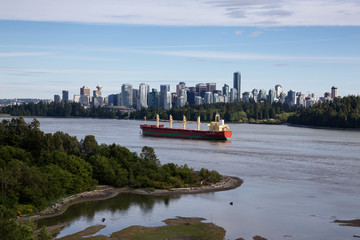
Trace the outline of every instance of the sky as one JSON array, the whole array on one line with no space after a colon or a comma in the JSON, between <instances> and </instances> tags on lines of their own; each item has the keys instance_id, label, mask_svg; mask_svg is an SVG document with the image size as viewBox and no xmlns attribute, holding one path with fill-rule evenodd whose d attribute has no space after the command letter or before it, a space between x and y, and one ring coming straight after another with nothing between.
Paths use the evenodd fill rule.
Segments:
<instances>
[{"instance_id":1,"label":"sky","mask_svg":"<svg viewBox=\"0 0 360 240\"><path fill-rule=\"evenodd\" d=\"M233 72L241 72L242 80L242 92L251 90L255 88L269 90L279 83L285 91L291 90L305 94L314 93L321 96L333 86L337 86L339 96L360 95L360 0L150 0L0 0L0 98L33 98L52 99L55 94L61 95L62 90L68 90L70 95L79 94L81 86L87 86L94 90L97 85L101 83L103 96L120 92L122 83L130 83L136 89L140 83L147 83L150 87L159 89L161 84L170 84L172 92L178 82L185 82L187 86L194 86L198 83L214 82L220 90L225 83L233 88Z\"/></svg>"}]
</instances>

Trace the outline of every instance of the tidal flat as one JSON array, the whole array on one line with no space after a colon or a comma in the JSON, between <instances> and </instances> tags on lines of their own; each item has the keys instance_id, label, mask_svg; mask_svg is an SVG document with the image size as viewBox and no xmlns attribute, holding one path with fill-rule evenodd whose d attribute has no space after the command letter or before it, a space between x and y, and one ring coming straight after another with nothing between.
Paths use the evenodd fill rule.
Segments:
<instances>
[{"instance_id":1,"label":"tidal flat","mask_svg":"<svg viewBox=\"0 0 360 240\"><path fill-rule=\"evenodd\" d=\"M204 218L196 218L176 217L178 218L167 219L163 221L166 225L157 227L131 226L120 231L112 233L109 237L102 235L94 235L107 225L98 225L89 227L82 231L57 239L60 240L73 240L83 238L90 240L116 240L120 239L125 240L144 240L159 239L190 240L194 239L203 240L223 240L226 232L224 228L218 226L212 223L204 223ZM254 236L253 240L267 240L259 236ZM244 238L237 238L240 240Z\"/></svg>"}]
</instances>

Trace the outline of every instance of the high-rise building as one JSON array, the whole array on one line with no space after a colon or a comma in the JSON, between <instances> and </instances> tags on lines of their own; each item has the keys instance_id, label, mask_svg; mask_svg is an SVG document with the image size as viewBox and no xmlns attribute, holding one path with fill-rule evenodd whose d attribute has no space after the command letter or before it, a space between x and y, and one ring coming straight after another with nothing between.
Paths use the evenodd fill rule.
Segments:
<instances>
[{"instance_id":1,"label":"high-rise building","mask_svg":"<svg viewBox=\"0 0 360 240\"><path fill-rule=\"evenodd\" d=\"M104 104L104 102L102 96L102 91L101 93L102 86L100 85L98 85L96 86L97 90L94 90L93 93L92 104L96 107L105 105Z\"/></svg>"},{"instance_id":2,"label":"high-rise building","mask_svg":"<svg viewBox=\"0 0 360 240\"><path fill-rule=\"evenodd\" d=\"M125 84L123 84L121 90L122 88L121 95L121 105L126 107L130 107L131 109L133 102L133 96L132 85L127 83Z\"/></svg>"},{"instance_id":3,"label":"high-rise building","mask_svg":"<svg viewBox=\"0 0 360 240\"><path fill-rule=\"evenodd\" d=\"M170 91L168 91L166 95L166 99L164 109L168 110L172 108L172 95Z\"/></svg>"},{"instance_id":4,"label":"high-rise building","mask_svg":"<svg viewBox=\"0 0 360 240\"><path fill-rule=\"evenodd\" d=\"M279 102L281 103L285 103L286 101L286 93L285 92L281 92L279 98Z\"/></svg>"},{"instance_id":5,"label":"high-rise building","mask_svg":"<svg viewBox=\"0 0 360 240\"><path fill-rule=\"evenodd\" d=\"M213 93L211 92L205 92L204 98L204 102L205 104L209 104L213 103Z\"/></svg>"},{"instance_id":6,"label":"high-rise building","mask_svg":"<svg viewBox=\"0 0 360 240\"><path fill-rule=\"evenodd\" d=\"M90 97L90 88L89 88L85 86L84 86L80 88L80 96L84 95L88 95L86 96Z\"/></svg>"},{"instance_id":7,"label":"high-rise building","mask_svg":"<svg viewBox=\"0 0 360 240\"><path fill-rule=\"evenodd\" d=\"M179 96L177 99L177 105L178 107L182 107L185 106L186 102L185 97L183 96Z\"/></svg>"},{"instance_id":8,"label":"high-rise building","mask_svg":"<svg viewBox=\"0 0 360 240\"><path fill-rule=\"evenodd\" d=\"M148 105L151 107L158 108L159 106L159 94L158 90L153 88L151 92L149 94L148 101Z\"/></svg>"},{"instance_id":9,"label":"high-rise building","mask_svg":"<svg viewBox=\"0 0 360 240\"><path fill-rule=\"evenodd\" d=\"M98 85L96 86L97 90L94 90L93 93L93 97L101 97L102 95L101 89L104 88L100 85Z\"/></svg>"},{"instance_id":10,"label":"high-rise building","mask_svg":"<svg viewBox=\"0 0 360 240\"><path fill-rule=\"evenodd\" d=\"M79 101L82 105L87 106L90 104L90 88L89 88L85 86L84 86L80 88L80 96Z\"/></svg>"},{"instance_id":11,"label":"high-rise building","mask_svg":"<svg viewBox=\"0 0 360 240\"><path fill-rule=\"evenodd\" d=\"M236 102L238 101L237 98L238 95L237 90L236 88L231 88L230 91L230 103Z\"/></svg>"},{"instance_id":12,"label":"high-rise building","mask_svg":"<svg viewBox=\"0 0 360 240\"><path fill-rule=\"evenodd\" d=\"M260 89L258 96L258 102L259 102L267 100L267 94L265 89Z\"/></svg>"},{"instance_id":13,"label":"high-rise building","mask_svg":"<svg viewBox=\"0 0 360 240\"><path fill-rule=\"evenodd\" d=\"M166 84L167 85L160 85L160 107L164 108L165 109L170 109L172 105L172 98L170 90L170 85Z\"/></svg>"},{"instance_id":14,"label":"high-rise building","mask_svg":"<svg viewBox=\"0 0 360 240\"><path fill-rule=\"evenodd\" d=\"M198 83L200 84L196 84L196 88L197 96L201 96L199 97L203 98L207 89L207 88L206 84L202 83Z\"/></svg>"},{"instance_id":15,"label":"high-rise building","mask_svg":"<svg viewBox=\"0 0 360 240\"><path fill-rule=\"evenodd\" d=\"M202 104L203 100L202 97L198 96L195 96L195 105L199 105Z\"/></svg>"},{"instance_id":16,"label":"high-rise building","mask_svg":"<svg viewBox=\"0 0 360 240\"><path fill-rule=\"evenodd\" d=\"M191 87L187 88L187 102L190 104L188 105L192 105L195 104L195 100L196 88L194 87Z\"/></svg>"},{"instance_id":17,"label":"high-rise building","mask_svg":"<svg viewBox=\"0 0 360 240\"><path fill-rule=\"evenodd\" d=\"M245 102L250 102L250 94L251 96L250 92L244 92L242 95L242 101Z\"/></svg>"},{"instance_id":18,"label":"high-rise building","mask_svg":"<svg viewBox=\"0 0 360 240\"><path fill-rule=\"evenodd\" d=\"M276 98L278 98L279 100L280 96L280 95L282 91L282 86L278 84L278 85L275 86Z\"/></svg>"},{"instance_id":19,"label":"high-rise building","mask_svg":"<svg viewBox=\"0 0 360 240\"><path fill-rule=\"evenodd\" d=\"M75 94L73 100L73 102L79 103L80 101L80 95Z\"/></svg>"},{"instance_id":20,"label":"high-rise building","mask_svg":"<svg viewBox=\"0 0 360 240\"><path fill-rule=\"evenodd\" d=\"M252 97L255 102L259 101L258 100L258 93L259 93L258 89L253 89L251 93L252 93Z\"/></svg>"},{"instance_id":21,"label":"high-rise building","mask_svg":"<svg viewBox=\"0 0 360 240\"><path fill-rule=\"evenodd\" d=\"M61 98L60 95L54 95L54 102L59 103L61 102Z\"/></svg>"},{"instance_id":22,"label":"high-rise building","mask_svg":"<svg viewBox=\"0 0 360 240\"><path fill-rule=\"evenodd\" d=\"M229 85L225 84L224 85L222 89L223 95L229 97Z\"/></svg>"},{"instance_id":23,"label":"high-rise building","mask_svg":"<svg viewBox=\"0 0 360 240\"><path fill-rule=\"evenodd\" d=\"M138 96L137 109L140 110L143 108L148 108L147 100L148 92L148 85L144 83L141 83L139 86Z\"/></svg>"},{"instance_id":24,"label":"high-rise building","mask_svg":"<svg viewBox=\"0 0 360 240\"><path fill-rule=\"evenodd\" d=\"M135 88L136 89L132 89L132 107L136 109L137 109L138 100L139 90Z\"/></svg>"},{"instance_id":25,"label":"high-rise building","mask_svg":"<svg viewBox=\"0 0 360 240\"><path fill-rule=\"evenodd\" d=\"M179 97L180 95L180 91L181 89L185 89L186 87L186 86L185 82L181 82L177 85L176 86L176 93Z\"/></svg>"},{"instance_id":26,"label":"high-rise building","mask_svg":"<svg viewBox=\"0 0 360 240\"><path fill-rule=\"evenodd\" d=\"M276 90L274 89L270 89L268 93L268 100L271 104L275 101L276 95Z\"/></svg>"},{"instance_id":27,"label":"high-rise building","mask_svg":"<svg viewBox=\"0 0 360 240\"><path fill-rule=\"evenodd\" d=\"M333 86L331 89L331 95L332 99L338 98L337 97L337 87Z\"/></svg>"},{"instance_id":28,"label":"high-rise building","mask_svg":"<svg viewBox=\"0 0 360 240\"><path fill-rule=\"evenodd\" d=\"M177 96L182 97L184 97L185 104L187 101L187 92L185 88L184 89L180 89L179 95Z\"/></svg>"},{"instance_id":29,"label":"high-rise building","mask_svg":"<svg viewBox=\"0 0 360 240\"><path fill-rule=\"evenodd\" d=\"M63 90L62 93L62 102L66 103L69 102L69 91L65 90Z\"/></svg>"},{"instance_id":30,"label":"high-rise building","mask_svg":"<svg viewBox=\"0 0 360 240\"><path fill-rule=\"evenodd\" d=\"M241 76L240 72L234 72L233 81L233 86L237 91L237 101L241 102Z\"/></svg>"},{"instance_id":31,"label":"high-rise building","mask_svg":"<svg viewBox=\"0 0 360 240\"><path fill-rule=\"evenodd\" d=\"M209 92L214 93L215 90L216 92L216 83L206 83L206 91Z\"/></svg>"},{"instance_id":32,"label":"high-rise building","mask_svg":"<svg viewBox=\"0 0 360 240\"><path fill-rule=\"evenodd\" d=\"M108 96L108 105L111 106L120 106L120 94L112 94Z\"/></svg>"},{"instance_id":33,"label":"high-rise building","mask_svg":"<svg viewBox=\"0 0 360 240\"><path fill-rule=\"evenodd\" d=\"M288 94L286 98L286 103L290 106L294 106L296 103L296 95L295 91L290 90L289 89Z\"/></svg>"},{"instance_id":34,"label":"high-rise building","mask_svg":"<svg viewBox=\"0 0 360 240\"><path fill-rule=\"evenodd\" d=\"M303 94L300 92L301 93L297 93L296 96L297 105L298 107L302 106L306 106L306 101L305 94Z\"/></svg>"}]
</instances>

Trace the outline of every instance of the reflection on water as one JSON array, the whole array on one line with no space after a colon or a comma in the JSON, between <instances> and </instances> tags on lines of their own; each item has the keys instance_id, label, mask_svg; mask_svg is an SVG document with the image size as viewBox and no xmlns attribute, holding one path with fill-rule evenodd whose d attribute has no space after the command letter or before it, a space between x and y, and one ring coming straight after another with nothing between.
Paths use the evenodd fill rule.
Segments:
<instances>
[{"instance_id":1,"label":"reflection on water","mask_svg":"<svg viewBox=\"0 0 360 240\"><path fill-rule=\"evenodd\" d=\"M104 217L108 228L113 226L118 230L130 226L126 223L122 225L118 221L125 216L131 216L134 210L141 212L142 217L151 213L155 205L163 205L164 207L168 207L170 202L179 199L179 196L149 196L126 193L122 193L113 198L99 201L92 201L80 203L69 207L64 214L50 218L42 219L36 223L40 226L51 226L67 222L68 227L59 235L59 237L82 230L82 224L75 224L81 221L85 221L88 226L99 224ZM101 232L111 233L106 228ZM161 224L159 221L157 225Z\"/></svg>"},{"instance_id":2,"label":"reflection on water","mask_svg":"<svg viewBox=\"0 0 360 240\"><path fill-rule=\"evenodd\" d=\"M114 199L85 203L71 207L64 215L57 218L41 221L42 225L65 221L71 223L60 234L65 235L81 230L92 225L99 224L104 216L107 227L100 232L105 235L131 225L162 226L162 220L176 216L193 217L202 217L226 229L226 239L235 239L239 237L250 239L255 235L260 235L269 239L282 239L286 235L291 235L293 239L325 239L330 240L351 239L353 235L359 235L359 229L339 226L331 222L335 219L351 219L360 218L360 131L329 130L266 125L228 124L233 132L231 141L224 142L143 137L139 133L139 126L143 121L130 121L91 119L60 119L40 118L41 129L46 132L64 131L81 139L90 134L95 136L99 143L114 143L127 147L132 151L140 152L143 145L154 147L156 153L162 163L173 162L180 165L186 164L198 171L203 167L216 170L223 174L237 176L245 180L240 188L234 190L209 194L186 195L179 197L152 197L123 194ZM235 202L232 206L228 202Z\"/></svg>"}]
</instances>

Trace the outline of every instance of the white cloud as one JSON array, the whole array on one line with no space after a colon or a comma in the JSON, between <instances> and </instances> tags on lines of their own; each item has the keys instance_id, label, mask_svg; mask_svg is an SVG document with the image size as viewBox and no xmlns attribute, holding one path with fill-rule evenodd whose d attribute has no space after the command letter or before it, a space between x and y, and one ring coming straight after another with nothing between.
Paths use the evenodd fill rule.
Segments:
<instances>
[{"instance_id":1,"label":"white cloud","mask_svg":"<svg viewBox=\"0 0 360 240\"><path fill-rule=\"evenodd\" d=\"M235 34L237 35L241 35L242 33L242 31L238 30L234 32L236 33Z\"/></svg>"},{"instance_id":2,"label":"white cloud","mask_svg":"<svg viewBox=\"0 0 360 240\"><path fill-rule=\"evenodd\" d=\"M244 0L181 0L136 0L132 1L122 0L74 0L13 0L9 1L2 1L0 11L0 19L5 20L46 21L92 23L128 24L184 26L315 26L360 26L360 3L356 0Z\"/></svg>"},{"instance_id":3,"label":"white cloud","mask_svg":"<svg viewBox=\"0 0 360 240\"><path fill-rule=\"evenodd\" d=\"M48 55L52 53L48 52L0 52L0 58L9 57L18 57L35 56Z\"/></svg>"},{"instance_id":4,"label":"white cloud","mask_svg":"<svg viewBox=\"0 0 360 240\"><path fill-rule=\"evenodd\" d=\"M203 51L160 51L156 52L148 52L146 53L173 56L185 57L205 59L232 60L259 60L294 61L307 62L311 61L315 62L346 63L360 63L360 57L350 57L328 56L296 56L278 55L256 54L249 54L230 52Z\"/></svg>"},{"instance_id":5,"label":"white cloud","mask_svg":"<svg viewBox=\"0 0 360 240\"><path fill-rule=\"evenodd\" d=\"M25 68L7 67L0 67L0 72L2 72L12 74L22 74L26 75L39 74L129 74L136 73L139 71L130 71L110 70L98 70L90 69L92 70L86 69L29 69Z\"/></svg>"}]
</instances>

